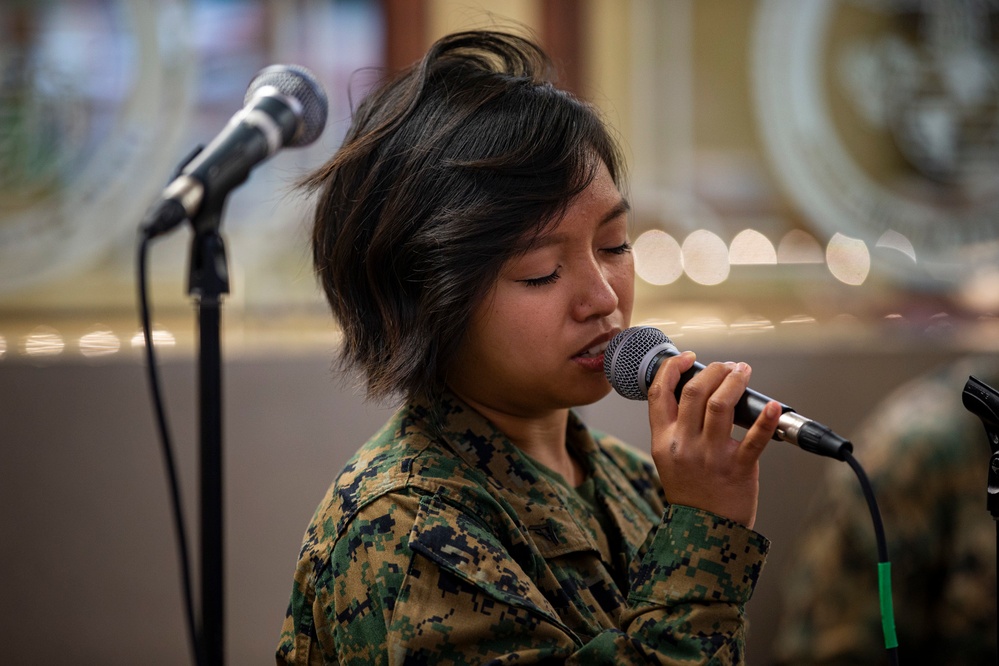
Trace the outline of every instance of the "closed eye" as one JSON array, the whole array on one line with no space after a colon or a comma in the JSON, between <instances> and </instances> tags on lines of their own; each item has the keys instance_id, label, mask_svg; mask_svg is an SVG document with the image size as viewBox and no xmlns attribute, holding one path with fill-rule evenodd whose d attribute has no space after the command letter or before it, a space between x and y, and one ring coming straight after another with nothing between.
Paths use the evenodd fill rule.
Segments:
<instances>
[{"instance_id":1,"label":"closed eye","mask_svg":"<svg viewBox=\"0 0 999 666\"><path fill-rule=\"evenodd\" d=\"M517 281L532 287L538 287L548 285L553 283L560 278L560 274L561 266L558 266L552 273L546 276L537 278L530 278L519 280Z\"/></svg>"},{"instance_id":2,"label":"closed eye","mask_svg":"<svg viewBox=\"0 0 999 666\"><path fill-rule=\"evenodd\" d=\"M632 247L631 243L627 241L621 245L615 247L609 248L604 249L603 251L616 255L621 255L632 251Z\"/></svg>"}]
</instances>

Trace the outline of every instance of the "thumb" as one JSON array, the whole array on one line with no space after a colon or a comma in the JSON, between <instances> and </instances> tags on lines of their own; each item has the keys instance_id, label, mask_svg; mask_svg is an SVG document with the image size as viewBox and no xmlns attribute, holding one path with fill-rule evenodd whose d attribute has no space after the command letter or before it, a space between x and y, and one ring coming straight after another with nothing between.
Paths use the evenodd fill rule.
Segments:
<instances>
[{"instance_id":1,"label":"thumb","mask_svg":"<svg viewBox=\"0 0 999 666\"><path fill-rule=\"evenodd\" d=\"M752 426L748 429L739 449L739 461L745 465L756 465L763 451L770 441L778 425L779 419L782 413L780 403L770 400L765 406Z\"/></svg>"}]
</instances>

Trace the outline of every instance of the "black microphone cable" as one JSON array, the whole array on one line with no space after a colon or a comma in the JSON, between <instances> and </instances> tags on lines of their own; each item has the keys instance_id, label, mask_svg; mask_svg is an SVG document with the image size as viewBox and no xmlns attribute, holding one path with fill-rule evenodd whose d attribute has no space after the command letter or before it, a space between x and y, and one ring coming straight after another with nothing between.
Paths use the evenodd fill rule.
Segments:
<instances>
[{"instance_id":1,"label":"black microphone cable","mask_svg":"<svg viewBox=\"0 0 999 666\"><path fill-rule=\"evenodd\" d=\"M861 487L871 515L877 547L878 561L877 565L879 600L883 634L890 665L896 666L899 662L898 655L898 643L896 634L891 585L891 566L888 554L887 542L882 519L873 489L865 470L850 452L845 452L843 459L855 472Z\"/></svg>"},{"instance_id":2,"label":"black microphone cable","mask_svg":"<svg viewBox=\"0 0 999 666\"><path fill-rule=\"evenodd\" d=\"M142 230L138 247L137 266L137 283L148 380L164 462L166 467L171 506L178 550L178 558L181 570L183 601L189 642L196 666L203 666L204 662L201 640L198 632L194 608L187 536L177 474L172 448L172 441L166 417L153 341L147 282L147 260L149 244L153 236Z\"/></svg>"}]
</instances>

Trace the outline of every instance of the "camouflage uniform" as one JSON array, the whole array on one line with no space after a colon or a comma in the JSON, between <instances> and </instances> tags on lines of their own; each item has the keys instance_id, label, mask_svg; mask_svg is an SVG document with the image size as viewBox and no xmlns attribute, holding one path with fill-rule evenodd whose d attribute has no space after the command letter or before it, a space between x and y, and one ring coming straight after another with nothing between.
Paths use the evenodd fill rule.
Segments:
<instances>
[{"instance_id":1,"label":"camouflage uniform","mask_svg":"<svg viewBox=\"0 0 999 666\"><path fill-rule=\"evenodd\" d=\"M855 437L856 457L870 477L884 521L892 570L893 599L901 663L962 664L996 663L996 527L985 505L990 450L981 421L962 406L961 394L970 373L995 387L999 372L995 359L971 359L904 387L879 408ZM803 536L796 559L796 568L787 584L784 615L776 651L782 664L885 664L886 656L877 590L876 546L870 514L855 474L845 465L832 467L825 489L811 509L810 531Z\"/></svg>"},{"instance_id":2,"label":"camouflage uniform","mask_svg":"<svg viewBox=\"0 0 999 666\"><path fill-rule=\"evenodd\" d=\"M610 437L590 431L572 414L567 433L568 444L593 480L592 510L582 494L543 472L481 416L450 395L436 405L408 403L351 459L320 505L306 533L277 657L278 663L404 664L555 663L604 664L730 664L743 662L745 629L743 606L751 595L770 544L765 538L725 519L683 506L665 506L657 474L650 461Z\"/></svg>"}]
</instances>

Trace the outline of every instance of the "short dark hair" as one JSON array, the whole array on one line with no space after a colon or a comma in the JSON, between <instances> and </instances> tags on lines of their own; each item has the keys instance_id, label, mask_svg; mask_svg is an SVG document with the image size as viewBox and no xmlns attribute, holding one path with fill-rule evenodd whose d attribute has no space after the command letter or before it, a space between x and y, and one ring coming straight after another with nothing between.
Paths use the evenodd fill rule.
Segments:
<instances>
[{"instance_id":1,"label":"short dark hair","mask_svg":"<svg viewBox=\"0 0 999 666\"><path fill-rule=\"evenodd\" d=\"M314 266L343 336L340 358L341 369L364 371L369 399L432 397L444 389L449 365L465 333L473 309L489 291L506 259L527 248L532 240L562 216L572 199L589 185L601 160L617 184L623 168L617 145L594 108L553 85L551 61L536 44L518 35L488 31L469 31L449 35L435 42L421 61L377 87L359 104L343 143L330 160L304 181L305 188L318 193L312 241Z\"/></svg>"}]
</instances>

